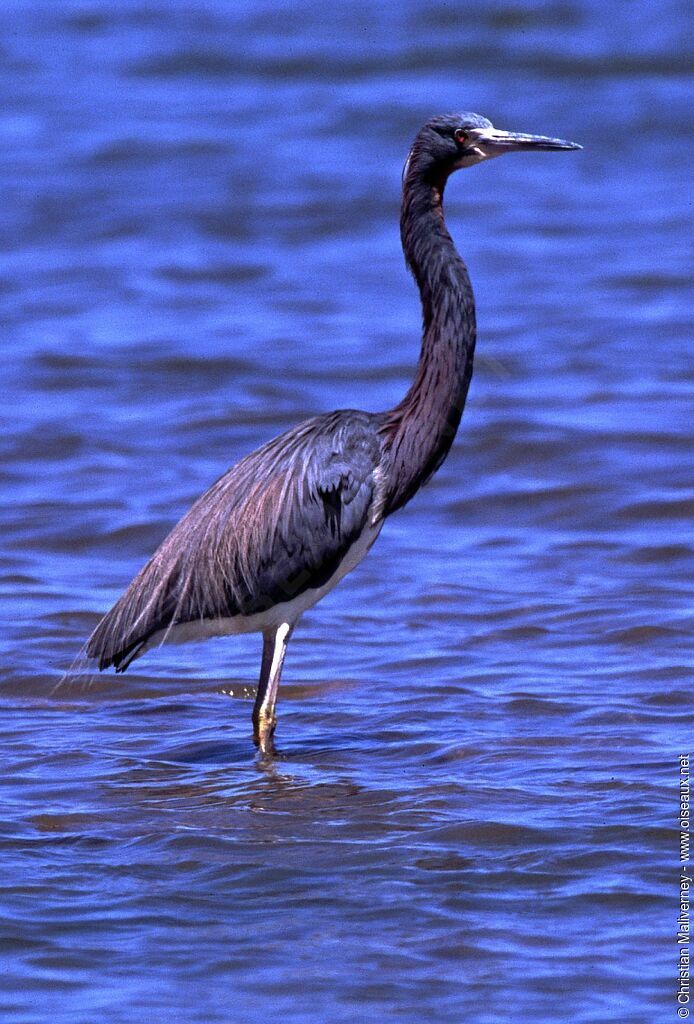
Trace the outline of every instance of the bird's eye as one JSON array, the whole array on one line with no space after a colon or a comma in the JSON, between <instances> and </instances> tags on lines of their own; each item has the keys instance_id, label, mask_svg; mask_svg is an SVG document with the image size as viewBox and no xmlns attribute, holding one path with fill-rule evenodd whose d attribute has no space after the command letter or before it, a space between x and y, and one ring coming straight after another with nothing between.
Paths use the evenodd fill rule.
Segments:
<instances>
[{"instance_id":1,"label":"bird's eye","mask_svg":"<svg viewBox=\"0 0 694 1024\"><path fill-rule=\"evenodd\" d=\"M455 139L458 143L462 144L466 142L468 138L468 134L463 128L459 128L455 130L454 135Z\"/></svg>"}]
</instances>

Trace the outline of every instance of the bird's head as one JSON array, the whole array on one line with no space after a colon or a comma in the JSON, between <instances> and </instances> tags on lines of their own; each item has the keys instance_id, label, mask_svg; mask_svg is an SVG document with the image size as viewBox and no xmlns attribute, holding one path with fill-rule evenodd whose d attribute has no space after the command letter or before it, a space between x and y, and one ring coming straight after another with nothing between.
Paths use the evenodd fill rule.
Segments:
<instances>
[{"instance_id":1,"label":"bird's head","mask_svg":"<svg viewBox=\"0 0 694 1024\"><path fill-rule=\"evenodd\" d=\"M403 171L403 180L412 170L435 181L444 182L453 171L470 166L503 154L525 150L574 150L583 148L575 143L556 138L508 132L495 128L489 120L476 113L462 113L434 117L425 124L416 136Z\"/></svg>"}]
</instances>

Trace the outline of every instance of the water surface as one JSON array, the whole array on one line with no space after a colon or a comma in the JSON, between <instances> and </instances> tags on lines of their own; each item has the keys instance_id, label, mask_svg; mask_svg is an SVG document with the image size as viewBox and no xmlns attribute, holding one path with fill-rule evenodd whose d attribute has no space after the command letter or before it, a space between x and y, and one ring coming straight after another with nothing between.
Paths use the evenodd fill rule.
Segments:
<instances>
[{"instance_id":1,"label":"water surface","mask_svg":"<svg viewBox=\"0 0 694 1024\"><path fill-rule=\"evenodd\" d=\"M7 1024L122 1022L472 1022L659 1022L676 1016L677 755L691 741L691 365L686 330L691 301L687 180L693 127L686 105L685 5L673 2L343 5L126 2L7 3L1 8L0 297L3 360L2 700L2 1015ZM257 636L156 651L125 675L54 688L95 623L192 500L237 458L301 418L337 407L388 408L406 391L418 351L419 307L398 246L399 175L408 144L426 115L454 108L478 110L505 128L561 135L585 144L583 153L515 156L461 174L449 185L446 213L477 290L480 337L475 374L460 436L438 477L386 528L365 563L301 623L291 647L281 691L277 761L259 763L250 741L250 709L260 650Z\"/></svg>"}]
</instances>

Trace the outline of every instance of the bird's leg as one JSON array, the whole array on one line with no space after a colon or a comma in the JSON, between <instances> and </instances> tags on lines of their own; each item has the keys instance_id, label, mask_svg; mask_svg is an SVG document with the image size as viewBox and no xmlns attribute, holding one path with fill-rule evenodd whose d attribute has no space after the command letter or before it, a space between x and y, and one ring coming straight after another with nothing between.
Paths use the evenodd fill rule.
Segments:
<instances>
[{"instance_id":1,"label":"bird's leg","mask_svg":"<svg viewBox=\"0 0 694 1024\"><path fill-rule=\"evenodd\" d=\"M269 630L263 633L263 648L261 669L256 699L253 712L253 721L254 741L264 755L274 752L273 737L276 724L275 707L282 668L288 643L294 624L283 623L275 630Z\"/></svg>"}]
</instances>

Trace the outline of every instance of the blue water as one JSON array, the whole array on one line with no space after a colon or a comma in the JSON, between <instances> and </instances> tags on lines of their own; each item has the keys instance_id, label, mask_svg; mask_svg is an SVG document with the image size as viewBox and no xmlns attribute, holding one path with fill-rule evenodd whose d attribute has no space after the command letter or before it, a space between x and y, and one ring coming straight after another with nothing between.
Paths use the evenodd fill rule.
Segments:
<instances>
[{"instance_id":1,"label":"blue water","mask_svg":"<svg viewBox=\"0 0 694 1024\"><path fill-rule=\"evenodd\" d=\"M5 1L0 11L0 308L2 339L1 720L0 1010L6 1024L321 1022L658 1024L676 1017L677 757L692 741L691 254L691 203L685 187L693 160L685 4L663 0L614 5L585 2L326 4ZM259 762L250 740L250 713L260 654L257 636L158 650L137 662L128 674L56 686L94 625L192 500L237 458L301 418L337 407L388 408L407 390L419 346L419 301L403 265L397 226L401 167L411 138L427 115L452 109L478 110L503 128L575 138L584 152L511 156L459 174L447 189L447 221L473 276L481 328L475 374L459 438L439 475L384 531L365 563L302 621L290 648L280 695L277 761Z\"/></svg>"}]
</instances>

